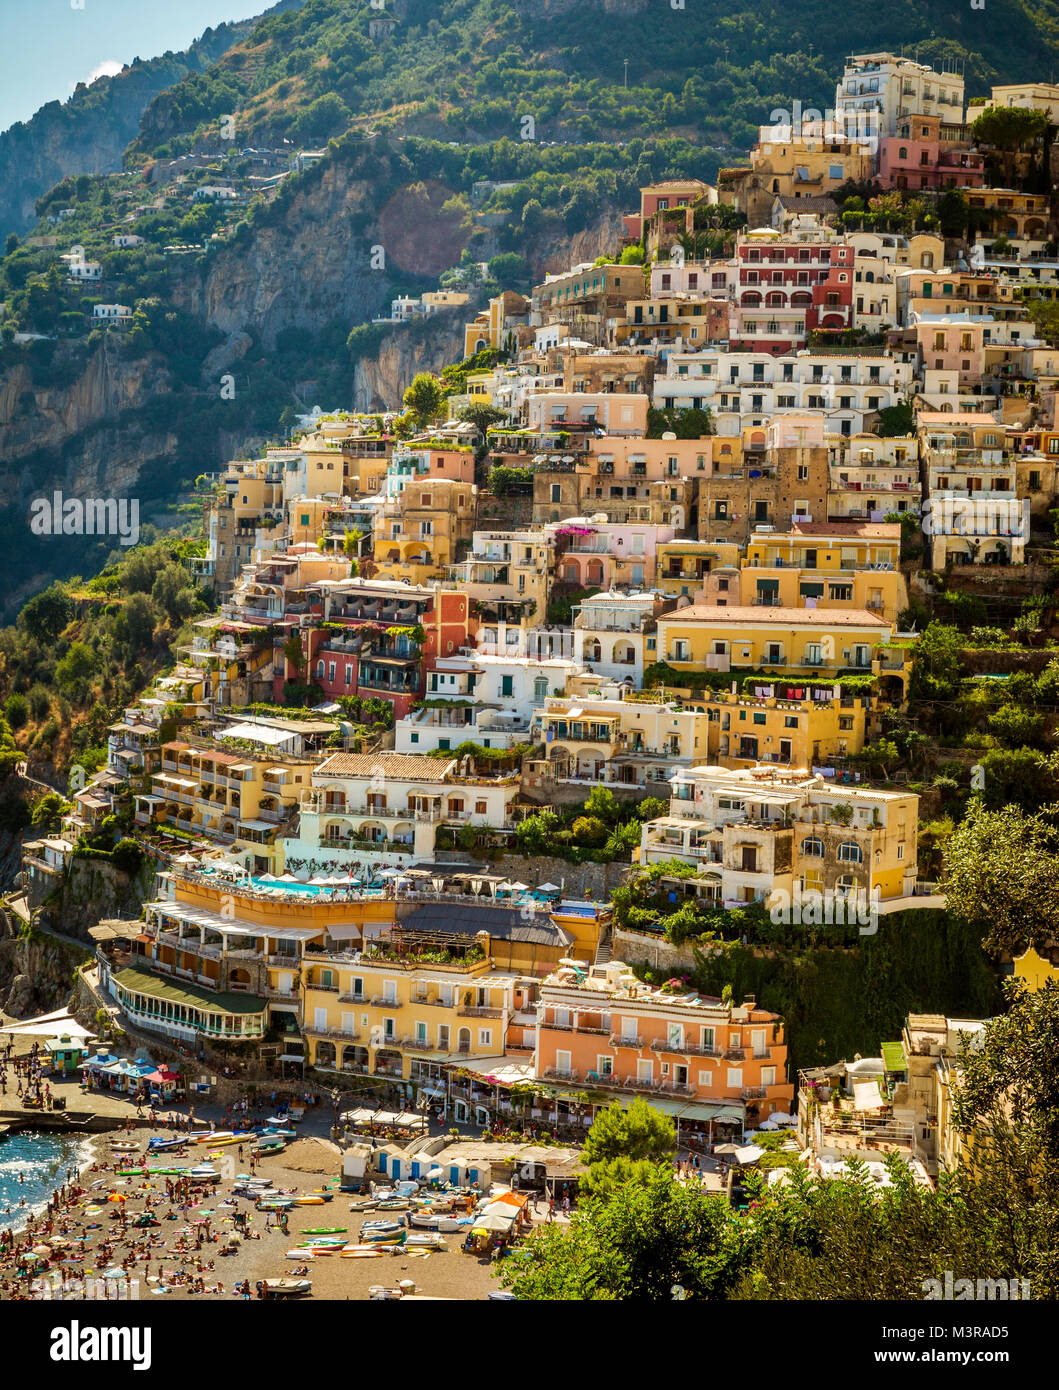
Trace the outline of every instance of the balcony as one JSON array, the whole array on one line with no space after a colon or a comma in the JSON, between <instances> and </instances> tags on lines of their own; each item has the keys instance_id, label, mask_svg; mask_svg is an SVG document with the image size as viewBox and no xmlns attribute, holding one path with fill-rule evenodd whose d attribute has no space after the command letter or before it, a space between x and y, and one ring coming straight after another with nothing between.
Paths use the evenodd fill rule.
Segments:
<instances>
[{"instance_id":1,"label":"balcony","mask_svg":"<svg viewBox=\"0 0 1059 1390\"><path fill-rule=\"evenodd\" d=\"M464 1006L457 1010L459 1016L495 1019L500 1019L504 1017L504 1009L480 1006Z\"/></svg>"},{"instance_id":2,"label":"balcony","mask_svg":"<svg viewBox=\"0 0 1059 1390\"><path fill-rule=\"evenodd\" d=\"M743 1087L740 1091L740 1096L742 1100L761 1099L767 1097L767 1088L763 1087Z\"/></svg>"},{"instance_id":3,"label":"balcony","mask_svg":"<svg viewBox=\"0 0 1059 1390\"><path fill-rule=\"evenodd\" d=\"M644 1045L644 1038L639 1035L631 1035L614 1033L609 1036L610 1045L616 1047L625 1047L629 1048L642 1049Z\"/></svg>"},{"instance_id":4,"label":"balcony","mask_svg":"<svg viewBox=\"0 0 1059 1390\"><path fill-rule=\"evenodd\" d=\"M574 1082L579 1080L579 1073L574 1070L566 1070L553 1067L549 1067L544 1069L544 1078L546 1079L567 1082Z\"/></svg>"},{"instance_id":5,"label":"balcony","mask_svg":"<svg viewBox=\"0 0 1059 1390\"><path fill-rule=\"evenodd\" d=\"M368 1001L371 1006L376 1007L385 1007L389 1009L398 1009L403 1007L403 1001L398 999L381 996L372 996Z\"/></svg>"}]
</instances>

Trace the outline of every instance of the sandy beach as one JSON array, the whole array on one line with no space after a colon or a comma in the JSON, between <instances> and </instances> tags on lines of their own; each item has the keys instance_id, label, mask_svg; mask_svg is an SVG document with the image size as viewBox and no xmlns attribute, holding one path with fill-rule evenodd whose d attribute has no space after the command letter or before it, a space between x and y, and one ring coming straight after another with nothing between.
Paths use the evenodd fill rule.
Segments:
<instances>
[{"instance_id":1,"label":"sandy beach","mask_svg":"<svg viewBox=\"0 0 1059 1390\"><path fill-rule=\"evenodd\" d=\"M242 1161L237 1147L190 1144L184 1154L150 1155L149 1166L181 1168L209 1161L232 1174L207 1187L193 1188L187 1201L167 1196L165 1175L121 1177L116 1169L139 1165L149 1138L165 1131L143 1127L123 1132L120 1137L137 1148L133 1164L115 1158L110 1144L118 1135L99 1135L93 1140L94 1159L75 1182L60 1193L58 1209L39 1214L0 1254L0 1299L40 1298L44 1281L72 1284L76 1298L80 1280L92 1289L120 1290L124 1282L113 1272L124 1267L132 1296L144 1300L197 1299L239 1301L235 1286L249 1280L251 1297L257 1299L256 1281L290 1273L301 1262L309 1267L313 1300L368 1299L371 1285L395 1286L399 1280L414 1280L417 1294L450 1299L481 1299L500 1286L493 1262L461 1251L461 1234L445 1235L446 1250L428 1254L387 1253L376 1258L345 1258L337 1254L300 1260L286 1257L311 1228L344 1228L348 1241L357 1242L362 1220L378 1215L350 1211L351 1194L339 1193L340 1150L331 1141L317 1137L298 1138L281 1154L256 1160L256 1175L271 1178L274 1188L307 1194L333 1183L333 1198L325 1204L289 1209L287 1234L281 1233L269 1213L256 1211L251 1199L233 1194L237 1174L250 1172L250 1144L244 1146ZM248 1234L227 1254L237 1213L246 1214ZM134 1223L147 1211L159 1224L138 1228ZM41 1259L26 1261L26 1252L37 1247ZM48 1254L44 1247L56 1236L61 1243Z\"/></svg>"}]
</instances>

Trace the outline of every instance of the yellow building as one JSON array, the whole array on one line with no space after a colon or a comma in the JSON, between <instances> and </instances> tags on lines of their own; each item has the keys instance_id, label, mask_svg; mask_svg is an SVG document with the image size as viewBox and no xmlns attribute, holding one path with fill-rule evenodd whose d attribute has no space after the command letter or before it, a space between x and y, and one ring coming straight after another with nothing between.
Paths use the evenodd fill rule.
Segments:
<instances>
[{"instance_id":1,"label":"yellow building","mask_svg":"<svg viewBox=\"0 0 1059 1390\"><path fill-rule=\"evenodd\" d=\"M310 786L312 770L319 758L293 758L278 752L255 754L243 750L229 752L205 742L193 743L176 740L162 746L161 770L153 775L151 794L137 794L136 823L146 825L169 823L192 834L205 836L252 855L256 869L262 872L280 867L278 856L282 850L272 842L281 826L298 809L302 792Z\"/></svg>"},{"instance_id":2,"label":"yellow building","mask_svg":"<svg viewBox=\"0 0 1059 1390\"><path fill-rule=\"evenodd\" d=\"M1059 966L1030 947L1020 956L1014 959L1013 964L1015 978L1025 982L1029 989L1035 991L1040 989L1049 982L1059 981Z\"/></svg>"},{"instance_id":3,"label":"yellow building","mask_svg":"<svg viewBox=\"0 0 1059 1390\"><path fill-rule=\"evenodd\" d=\"M865 744L868 716L867 699L858 695L828 695L827 690L818 690L811 696L804 688L779 682L762 686L759 693L704 692L702 699L689 699L686 703L709 714L708 739L709 761L727 769L770 763L799 768L826 765L834 758L859 753Z\"/></svg>"},{"instance_id":4,"label":"yellow building","mask_svg":"<svg viewBox=\"0 0 1059 1390\"><path fill-rule=\"evenodd\" d=\"M450 568L457 560L457 546L471 543L476 511L476 489L473 484L436 477L415 477L407 480L406 485L386 501L377 513L374 534L374 557L379 579L407 579L412 585L446 579Z\"/></svg>"},{"instance_id":5,"label":"yellow building","mask_svg":"<svg viewBox=\"0 0 1059 1390\"><path fill-rule=\"evenodd\" d=\"M304 1030L310 1064L323 1069L360 1072L390 1078L421 1079L417 1062L442 1062L478 1056L494 1056L504 1051L508 1019L522 1007L524 987L514 973L499 973L489 950L488 933L475 937L401 931L368 947L355 963L347 956L322 954L314 956L304 975Z\"/></svg>"},{"instance_id":6,"label":"yellow building","mask_svg":"<svg viewBox=\"0 0 1059 1390\"><path fill-rule=\"evenodd\" d=\"M487 310L477 315L473 323L465 325L464 359L471 358L480 350L491 347L501 351L513 344L517 327L526 321L529 303L525 297L513 291L504 291L501 295L491 298Z\"/></svg>"},{"instance_id":7,"label":"yellow building","mask_svg":"<svg viewBox=\"0 0 1059 1390\"><path fill-rule=\"evenodd\" d=\"M911 662L905 649L887 646L893 626L879 615L863 610L826 610L765 605L732 607L695 604L657 618L657 656L679 673L702 671L731 672L763 670L772 675L797 675L825 682L841 675L873 675L880 678L880 692L892 699L902 699Z\"/></svg>"},{"instance_id":8,"label":"yellow building","mask_svg":"<svg viewBox=\"0 0 1059 1390\"><path fill-rule=\"evenodd\" d=\"M908 603L907 588L899 567L900 525L880 523L802 524L788 533L752 537L740 573L739 601L743 606L857 610L880 616L892 625Z\"/></svg>"},{"instance_id":9,"label":"yellow building","mask_svg":"<svg viewBox=\"0 0 1059 1390\"><path fill-rule=\"evenodd\" d=\"M730 578L738 575L741 554L739 544L695 539L675 539L658 543L656 586L662 593L674 597L692 597L701 592L708 593L712 602L718 602L719 588L710 580L719 574ZM733 603L740 601L737 577L731 594Z\"/></svg>"}]
</instances>

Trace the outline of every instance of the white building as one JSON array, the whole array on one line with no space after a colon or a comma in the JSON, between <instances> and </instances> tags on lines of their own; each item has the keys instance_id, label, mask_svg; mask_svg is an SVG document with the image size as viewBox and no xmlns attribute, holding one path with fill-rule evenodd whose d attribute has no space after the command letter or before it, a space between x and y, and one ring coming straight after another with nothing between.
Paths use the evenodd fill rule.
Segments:
<instances>
[{"instance_id":1,"label":"white building","mask_svg":"<svg viewBox=\"0 0 1059 1390\"><path fill-rule=\"evenodd\" d=\"M822 413L827 433L858 434L865 430L865 417L903 401L912 381L912 364L896 360L881 349L852 350L847 354L815 353L809 348L778 358L766 353L726 352L711 348L695 353L672 353L668 359L666 375L655 378L653 404L659 408L708 408L713 412L719 434L737 434L745 425L764 424L767 418L786 411Z\"/></svg>"},{"instance_id":2,"label":"white building","mask_svg":"<svg viewBox=\"0 0 1059 1390\"><path fill-rule=\"evenodd\" d=\"M511 808L520 786L516 773L488 778L475 776L457 760L385 752L373 755L338 753L325 761L312 773L312 789L302 795L298 835L283 841L286 862L322 866L329 863L347 867L384 864L409 866L416 861L433 862L437 830L442 827L458 829L466 824L504 836L515 828Z\"/></svg>"},{"instance_id":3,"label":"white building","mask_svg":"<svg viewBox=\"0 0 1059 1390\"><path fill-rule=\"evenodd\" d=\"M107 304L101 303L93 306L93 319L97 321L119 322L131 320L132 312L130 306L114 303Z\"/></svg>"},{"instance_id":4,"label":"white building","mask_svg":"<svg viewBox=\"0 0 1059 1390\"><path fill-rule=\"evenodd\" d=\"M963 124L964 78L961 73L936 71L927 64L885 52L850 56L836 88L835 117L843 122L847 131L869 129L872 122L878 122L877 136L896 136L898 118L907 115L933 115L950 124Z\"/></svg>"}]
</instances>

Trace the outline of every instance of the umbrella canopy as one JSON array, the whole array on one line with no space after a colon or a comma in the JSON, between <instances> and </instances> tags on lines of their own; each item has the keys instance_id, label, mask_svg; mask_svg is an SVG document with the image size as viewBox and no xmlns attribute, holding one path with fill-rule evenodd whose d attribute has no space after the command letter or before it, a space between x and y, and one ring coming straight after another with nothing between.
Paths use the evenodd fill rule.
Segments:
<instances>
[{"instance_id":1,"label":"umbrella canopy","mask_svg":"<svg viewBox=\"0 0 1059 1390\"><path fill-rule=\"evenodd\" d=\"M561 891L560 886L550 883L539 884L536 891L548 893Z\"/></svg>"},{"instance_id":2,"label":"umbrella canopy","mask_svg":"<svg viewBox=\"0 0 1059 1390\"><path fill-rule=\"evenodd\" d=\"M45 1243L32 1248L32 1253L46 1259L51 1256L53 1252L51 1247Z\"/></svg>"},{"instance_id":3,"label":"umbrella canopy","mask_svg":"<svg viewBox=\"0 0 1059 1390\"><path fill-rule=\"evenodd\" d=\"M529 886L519 881L512 881L500 886L510 891L525 891Z\"/></svg>"},{"instance_id":4,"label":"umbrella canopy","mask_svg":"<svg viewBox=\"0 0 1059 1390\"><path fill-rule=\"evenodd\" d=\"M741 1146L734 1143L726 1143L714 1146L714 1152L716 1155L729 1156L736 1154L739 1150Z\"/></svg>"},{"instance_id":5,"label":"umbrella canopy","mask_svg":"<svg viewBox=\"0 0 1059 1390\"><path fill-rule=\"evenodd\" d=\"M474 1228L490 1232L509 1232L514 1218L497 1213L489 1212L480 1217L476 1217L474 1221Z\"/></svg>"}]
</instances>

